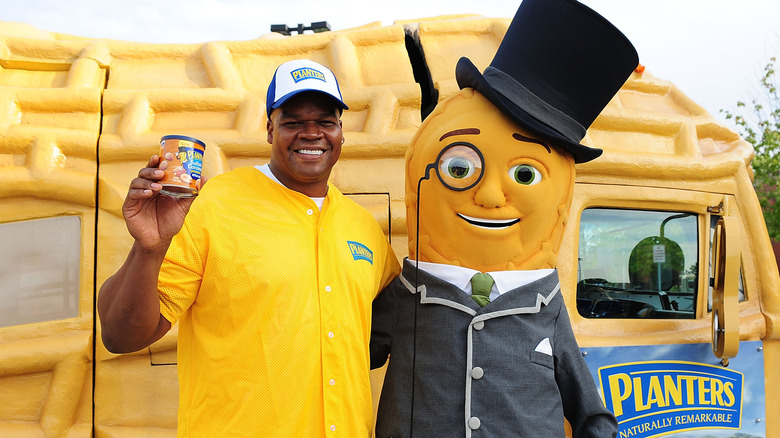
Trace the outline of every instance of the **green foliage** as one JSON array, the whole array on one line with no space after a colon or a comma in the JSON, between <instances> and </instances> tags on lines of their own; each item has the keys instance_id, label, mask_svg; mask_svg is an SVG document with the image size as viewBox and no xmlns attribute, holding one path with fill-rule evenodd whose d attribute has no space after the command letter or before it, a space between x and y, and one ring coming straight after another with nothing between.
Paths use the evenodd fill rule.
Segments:
<instances>
[{"instance_id":1,"label":"green foliage","mask_svg":"<svg viewBox=\"0 0 780 438\"><path fill-rule=\"evenodd\" d=\"M735 122L740 135L754 146L755 154L752 164L754 175L753 184L759 199L770 236L774 240L780 240L780 153L780 97L777 86L777 77L774 69L776 58L772 57L765 67L760 83L764 95L758 98L753 99L749 105L743 102L737 102L737 112L733 113L729 111L720 110L725 114L726 118Z\"/></svg>"},{"instance_id":2,"label":"green foliage","mask_svg":"<svg viewBox=\"0 0 780 438\"><path fill-rule=\"evenodd\" d=\"M675 242L665 237L651 236L645 238L638 243L629 256L628 267L631 283L635 285L641 285L643 289L652 290L670 290L679 281L684 269L684 255L680 246ZM663 263L658 263L654 261L655 252L653 248L657 245L663 246L665 251Z\"/></svg>"}]
</instances>

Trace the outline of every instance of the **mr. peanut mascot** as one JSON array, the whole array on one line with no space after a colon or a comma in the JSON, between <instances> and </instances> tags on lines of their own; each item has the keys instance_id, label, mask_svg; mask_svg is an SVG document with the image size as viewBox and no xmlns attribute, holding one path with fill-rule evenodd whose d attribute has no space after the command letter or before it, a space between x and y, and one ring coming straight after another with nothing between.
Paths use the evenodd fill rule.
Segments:
<instances>
[{"instance_id":1,"label":"mr. peanut mascot","mask_svg":"<svg viewBox=\"0 0 780 438\"><path fill-rule=\"evenodd\" d=\"M523 0L490 66L481 74L467 58L460 59L455 70L461 92L439 103L419 129L406 155L406 201L410 246L403 272L375 301L371 351L373 368L382 365L390 358L378 410L376 437L564 437L564 417L570 422L574 437L606 438L617 434L615 418L604 406L573 335L555 267L562 233L567 222L575 178L575 164L595 159L603 151L579 144L587 129L638 65L637 53L623 34L597 13L574 0Z\"/></svg>"}]
</instances>

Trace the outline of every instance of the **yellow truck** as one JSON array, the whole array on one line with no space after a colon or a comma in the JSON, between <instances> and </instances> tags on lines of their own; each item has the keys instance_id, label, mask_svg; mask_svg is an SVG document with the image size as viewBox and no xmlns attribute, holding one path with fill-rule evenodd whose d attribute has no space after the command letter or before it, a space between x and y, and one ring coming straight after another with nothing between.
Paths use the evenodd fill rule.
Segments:
<instances>
[{"instance_id":1,"label":"yellow truck","mask_svg":"<svg viewBox=\"0 0 780 438\"><path fill-rule=\"evenodd\" d=\"M176 328L149 348L132 354L114 355L104 349L94 308L99 285L119 267L132 243L119 212L130 180L157 149L162 135L188 135L205 141L204 175L211 176L239 167L268 161L264 109L265 87L279 62L305 56L334 69L351 110L344 115L345 146L331 179L336 186L375 214L400 258L407 254L403 161L406 146L434 103L455 92L454 66L459 57L468 56L481 70L489 64L510 20L461 15L369 25L347 30L284 37L274 33L249 41L226 41L201 44L145 44L56 34L17 23L0 22L0 397L0 437L175 437L177 401ZM751 179L752 147L665 80L654 77L637 69L591 127L584 142L606 150L600 159L578 166L574 197L559 257L561 284L576 336L605 402L621 423L619 437L780 437L780 276ZM373 373L374 392L378 397L384 370Z\"/></svg>"}]
</instances>

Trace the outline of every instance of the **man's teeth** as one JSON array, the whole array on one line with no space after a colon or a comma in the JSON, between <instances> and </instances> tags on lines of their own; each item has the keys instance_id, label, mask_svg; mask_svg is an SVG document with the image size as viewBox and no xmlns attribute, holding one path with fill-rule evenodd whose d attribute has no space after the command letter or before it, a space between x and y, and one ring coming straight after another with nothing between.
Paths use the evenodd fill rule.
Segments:
<instances>
[{"instance_id":1,"label":"man's teeth","mask_svg":"<svg viewBox=\"0 0 780 438\"><path fill-rule=\"evenodd\" d=\"M519 218L507 220L497 220L481 218L477 218L468 216L458 213L457 215L472 225L483 228L494 229L503 229L513 225L519 222L521 220Z\"/></svg>"},{"instance_id":2,"label":"man's teeth","mask_svg":"<svg viewBox=\"0 0 780 438\"><path fill-rule=\"evenodd\" d=\"M298 150L297 152L302 154L313 155L321 155L325 152L322 150Z\"/></svg>"}]
</instances>

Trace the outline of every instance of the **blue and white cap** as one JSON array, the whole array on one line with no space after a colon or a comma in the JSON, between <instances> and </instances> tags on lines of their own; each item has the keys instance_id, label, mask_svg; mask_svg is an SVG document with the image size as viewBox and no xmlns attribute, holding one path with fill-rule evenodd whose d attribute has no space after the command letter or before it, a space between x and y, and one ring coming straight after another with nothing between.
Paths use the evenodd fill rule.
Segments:
<instances>
[{"instance_id":1,"label":"blue and white cap","mask_svg":"<svg viewBox=\"0 0 780 438\"><path fill-rule=\"evenodd\" d=\"M314 91L320 92L332 97L339 108L348 110L348 106L344 103L336 77L330 69L313 61L303 59L290 61L280 65L275 72L267 91L266 103L267 115L269 119L272 110L280 107L290 98L301 92Z\"/></svg>"}]
</instances>

